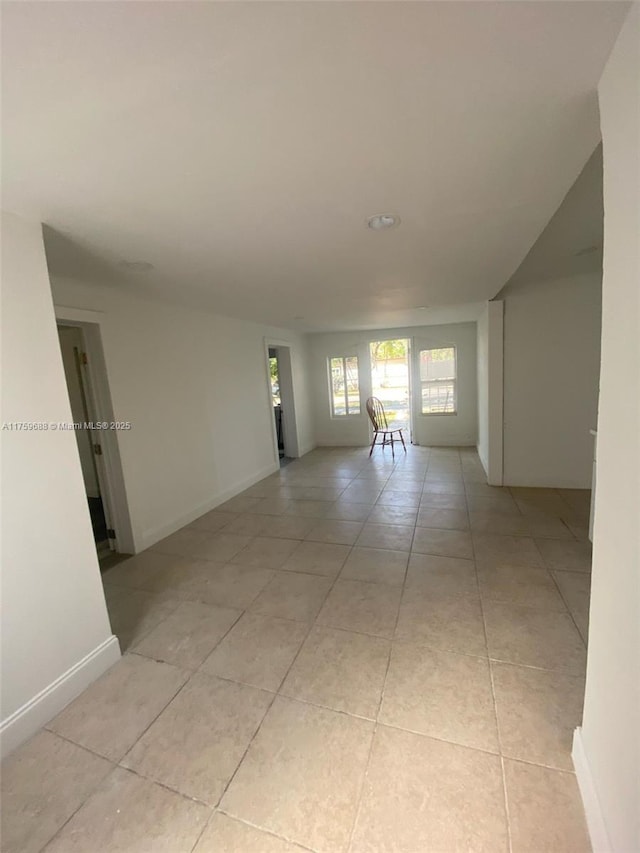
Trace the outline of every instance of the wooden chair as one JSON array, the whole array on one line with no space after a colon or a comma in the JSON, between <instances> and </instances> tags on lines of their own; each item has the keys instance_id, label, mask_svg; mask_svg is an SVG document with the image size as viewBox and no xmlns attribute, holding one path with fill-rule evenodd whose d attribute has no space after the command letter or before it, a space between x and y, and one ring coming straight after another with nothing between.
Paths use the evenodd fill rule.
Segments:
<instances>
[{"instance_id":1,"label":"wooden chair","mask_svg":"<svg viewBox=\"0 0 640 853\"><path fill-rule=\"evenodd\" d=\"M382 442L377 444L384 446L390 443L392 451L392 456L395 457L394 446L394 433L397 433L406 454L406 446L404 441L402 428L397 427L389 428L387 419L382 402L377 398L371 397L366 400L366 409L374 430L374 434L369 456L371 456L379 434L382 436Z\"/></svg>"}]
</instances>

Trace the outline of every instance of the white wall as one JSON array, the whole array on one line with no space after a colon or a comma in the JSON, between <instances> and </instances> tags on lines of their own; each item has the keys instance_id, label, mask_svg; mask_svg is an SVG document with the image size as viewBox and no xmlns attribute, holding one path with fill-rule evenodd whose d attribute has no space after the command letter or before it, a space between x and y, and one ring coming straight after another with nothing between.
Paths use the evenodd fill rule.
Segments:
<instances>
[{"instance_id":1,"label":"white wall","mask_svg":"<svg viewBox=\"0 0 640 853\"><path fill-rule=\"evenodd\" d=\"M137 297L119 288L110 288L63 280L52 281L55 305L94 311L100 328L115 420L132 422L132 429L117 435L136 551L142 550L278 468L273 439L273 413L269 387L265 338L288 343L291 349L299 453L304 454L314 447L313 424L306 372L307 358L305 339L293 332L254 324Z\"/></svg>"},{"instance_id":2,"label":"white wall","mask_svg":"<svg viewBox=\"0 0 640 853\"><path fill-rule=\"evenodd\" d=\"M421 444L444 445L475 445L477 438L477 405L476 322L376 330L320 334L310 335L310 360L317 443L322 446L361 446L370 443L369 420L363 404L371 394L371 366L369 348L369 342L401 338L411 340L413 353L421 346L444 346L455 345L457 350L458 391L458 410L456 415L436 416L415 415L416 430L414 438ZM361 403L361 415L331 418L327 359L332 357L358 355Z\"/></svg>"},{"instance_id":3,"label":"white wall","mask_svg":"<svg viewBox=\"0 0 640 853\"><path fill-rule=\"evenodd\" d=\"M74 431L20 431L2 430L2 747L3 755L36 730L120 656L117 641L112 635L107 615ZM72 422L55 321L40 226L2 213L2 422Z\"/></svg>"},{"instance_id":4,"label":"white wall","mask_svg":"<svg viewBox=\"0 0 640 853\"><path fill-rule=\"evenodd\" d=\"M504 302L504 484L513 486L589 488L591 483L593 440L588 431L595 426L597 412L601 314L601 275L591 273L560 279L513 284L501 291Z\"/></svg>"},{"instance_id":5,"label":"white wall","mask_svg":"<svg viewBox=\"0 0 640 853\"><path fill-rule=\"evenodd\" d=\"M502 485L503 479L503 315L504 304L501 300L487 302L477 322L478 420L478 454L487 475L488 483L492 485Z\"/></svg>"},{"instance_id":6,"label":"white wall","mask_svg":"<svg viewBox=\"0 0 640 853\"><path fill-rule=\"evenodd\" d=\"M638 238L640 231L640 4L634 3L604 72L599 89L604 161L604 191L605 225L601 371L598 426L597 479L587 680L582 729L577 732L574 756L595 850L623 853L640 850L640 413L640 256Z\"/></svg>"}]
</instances>

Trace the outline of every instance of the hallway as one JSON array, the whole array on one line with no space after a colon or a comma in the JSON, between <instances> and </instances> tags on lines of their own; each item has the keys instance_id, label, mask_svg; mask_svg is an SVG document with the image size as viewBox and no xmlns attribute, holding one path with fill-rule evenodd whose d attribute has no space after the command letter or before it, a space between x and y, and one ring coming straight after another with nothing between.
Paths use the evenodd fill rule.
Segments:
<instances>
[{"instance_id":1,"label":"hallway","mask_svg":"<svg viewBox=\"0 0 640 853\"><path fill-rule=\"evenodd\" d=\"M121 642L124 658L3 764L3 853L111 853L211 853L221 851L248 853L431 851L590 851L570 755L573 730L580 722L584 690L591 550L588 540L588 491L490 488L474 448L408 448L408 454L345 448L312 451L141 554L109 569L103 578L112 627Z\"/></svg>"}]
</instances>

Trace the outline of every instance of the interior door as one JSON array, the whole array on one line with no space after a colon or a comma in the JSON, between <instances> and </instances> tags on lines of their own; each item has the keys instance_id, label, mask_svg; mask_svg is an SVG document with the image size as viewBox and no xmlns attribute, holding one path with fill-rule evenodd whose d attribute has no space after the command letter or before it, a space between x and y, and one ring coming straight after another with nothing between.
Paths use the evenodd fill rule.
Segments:
<instances>
[{"instance_id":1,"label":"interior door","mask_svg":"<svg viewBox=\"0 0 640 853\"><path fill-rule=\"evenodd\" d=\"M116 548L115 538L112 534L113 528L105 486L107 479L103 455L104 432L81 425L97 422L87 369L88 364L82 331L78 327L61 325L58 330L66 381L74 423L78 425L74 430L78 446L79 455L95 540L100 557Z\"/></svg>"}]
</instances>

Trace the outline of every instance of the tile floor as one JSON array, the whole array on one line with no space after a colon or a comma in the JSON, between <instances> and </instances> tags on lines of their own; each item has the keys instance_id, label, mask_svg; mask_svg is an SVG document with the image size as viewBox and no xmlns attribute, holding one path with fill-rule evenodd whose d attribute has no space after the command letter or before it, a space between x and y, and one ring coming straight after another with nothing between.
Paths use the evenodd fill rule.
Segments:
<instances>
[{"instance_id":1,"label":"tile floor","mask_svg":"<svg viewBox=\"0 0 640 853\"><path fill-rule=\"evenodd\" d=\"M235 853L485 851L581 853L590 849L570 756L572 731L581 721L589 594L588 491L489 488L474 450L411 448L393 461L387 450L335 449L315 450L139 555L108 569L103 578L112 625L125 653L124 658L6 761L3 770L3 853L220 853Z\"/></svg>"}]
</instances>

